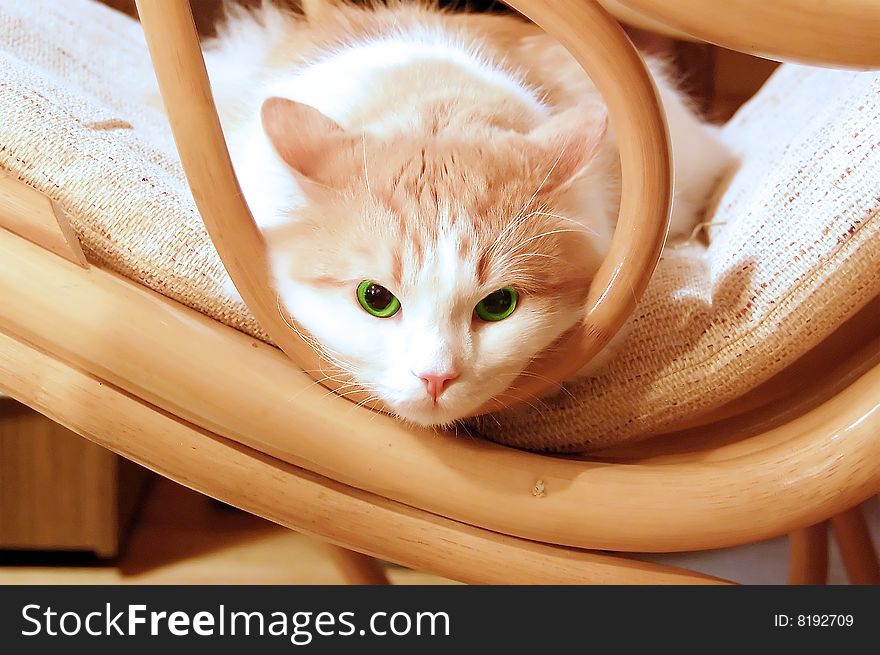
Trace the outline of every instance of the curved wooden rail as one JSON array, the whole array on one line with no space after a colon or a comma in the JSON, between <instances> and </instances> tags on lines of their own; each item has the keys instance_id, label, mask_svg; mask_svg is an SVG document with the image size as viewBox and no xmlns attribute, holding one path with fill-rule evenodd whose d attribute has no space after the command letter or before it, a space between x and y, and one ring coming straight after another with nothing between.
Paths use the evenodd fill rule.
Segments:
<instances>
[{"instance_id":1,"label":"curved wooden rail","mask_svg":"<svg viewBox=\"0 0 880 655\"><path fill-rule=\"evenodd\" d=\"M721 460L648 463L585 462L535 455L483 442L411 428L376 412L369 421L352 422L355 411L294 368L282 353L146 289L94 266L86 271L8 232L0 231L0 278L3 282L0 330L201 428L355 488L469 524L538 541L598 549L655 552L719 547L753 541L819 522L854 505L880 489L880 365L814 409L760 436L761 447L739 451ZM532 493L540 480L544 494Z\"/></svg>"},{"instance_id":2,"label":"curved wooden rail","mask_svg":"<svg viewBox=\"0 0 880 655\"><path fill-rule=\"evenodd\" d=\"M634 10L627 7L618 0L599 0L600 4L620 21L627 25L663 35L672 38L681 40L698 41L698 39L673 28L655 19L650 18Z\"/></svg>"},{"instance_id":3,"label":"curved wooden rail","mask_svg":"<svg viewBox=\"0 0 880 655\"><path fill-rule=\"evenodd\" d=\"M242 298L261 326L281 349L305 371L331 370L329 363L322 363L316 352L286 324L270 281L262 237L247 206L235 175L213 99L189 0L138 0L136 4L175 141L192 194L212 241Z\"/></svg>"},{"instance_id":4,"label":"curved wooden rail","mask_svg":"<svg viewBox=\"0 0 880 655\"><path fill-rule=\"evenodd\" d=\"M727 48L772 59L864 69L880 67L880 4L875 0L727 0L721 4L703 0L613 0L617 4L695 38Z\"/></svg>"},{"instance_id":5,"label":"curved wooden rail","mask_svg":"<svg viewBox=\"0 0 880 655\"><path fill-rule=\"evenodd\" d=\"M641 59L618 24L594 0L559 0L550 4L539 0L509 0L507 4L533 19L569 49L594 80L605 99L618 137L623 177L621 214L610 252L591 287L586 320L554 353L536 362L527 375L521 376L500 399L493 399L481 411L495 410L555 389L559 382L578 370L610 340L633 309L653 273L665 239L672 197L672 168L665 119L652 80ZM236 287L262 327L299 367L318 377L321 371L333 370L288 325L269 281L261 237L239 189L217 116L188 0L137 0L138 9L174 136L195 200L212 239ZM363 401L365 396L347 392L347 400ZM321 376L323 384L333 388L333 377ZM365 411L351 421L369 419Z\"/></svg>"},{"instance_id":6,"label":"curved wooden rail","mask_svg":"<svg viewBox=\"0 0 880 655\"><path fill-rule=\"evenodd\" d=\"M0 389L8 389L14 397L85 437L186 486L283 525L345 547L464 582L488 584L716 584L724 581L676 568L566 548L555 547L488 532L416 510L342 485L289 465L196 428L0 332Z\"/></svg>"}]
</instances>

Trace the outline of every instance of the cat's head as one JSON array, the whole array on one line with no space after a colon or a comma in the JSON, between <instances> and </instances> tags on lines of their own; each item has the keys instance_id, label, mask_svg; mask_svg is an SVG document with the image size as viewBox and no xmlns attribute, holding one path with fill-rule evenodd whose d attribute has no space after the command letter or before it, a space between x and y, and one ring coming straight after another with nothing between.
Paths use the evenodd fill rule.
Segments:
<instances>
[{"instance_id":1,"label":"cat's head","mask_svg":"<svg viewBox=\"0 0 880 655\"><path fill-rule=\"evenodd\" d=\"M526 133L508 130L470 131L441 130L433 134L397 132L387 135L350 133L312 107L274 97L264 104L262 114L264 131L287 167L301 195L282 222L264 231L274 277L281 299L292 316L314 336L327 358L402 418L424 425L446 424L472 413L492 397L503 393L528 363L583 317L586 293L606 246L607 234L581 213L591 205L576 180L582 179L604 135L605 116L559 116Z\"/></svg>"}]
</instances>

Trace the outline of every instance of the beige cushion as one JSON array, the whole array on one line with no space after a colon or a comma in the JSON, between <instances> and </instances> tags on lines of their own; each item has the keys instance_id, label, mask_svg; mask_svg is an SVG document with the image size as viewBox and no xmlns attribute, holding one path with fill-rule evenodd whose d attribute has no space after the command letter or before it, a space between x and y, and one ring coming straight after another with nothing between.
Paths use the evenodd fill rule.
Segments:
<instances>
[{"instance_id":1,"label":"beige cushion","mask_svg":"<svg viewBox=\"0 0 880 655\"><path fill-rule=\"evenodd\" d=\"M184 177L163 112L137 101L154 76L139 23L127 16L92 0L0 0L0 166L54 199L67 211L90 259L238 329L263 337L255 321L243 307L221 295L226 273L197 212Z\"/></svg>"},{"instance_id":2,"label":"beige cushion","mask_svg":"<svg viewBox=\"0 0 880 655\"><path fill-rule=\"evenodd\" d=\"M631 331L617 358L594 378L569 386L565 394L524 408L470 421L486 437L523 447L556 450L586 450L655 433L732 400L767 379L814 346L880 291L880 242L877 216L880 200L880 76L875 74L785 66L725 129L725 137L742 159L742 166L724 192L711 220L726 224L713 230L712 247L689 246L667 250L647 293L630 321ZM152 74L139 26L129 18L90 0L0 0L0 166L56 200L70 215L90 259L244 332L265 339L247 310L222 294L226 274L194 207L162 113L135 102L138 84L147 82Z\"/></svg>"},{"instance_id":3,"label":"beige cushion","mask_svg":"<svg viewBox=\"0 0 880 655\"><path fill-rule=\"evenodd\" d=\"M476 430L499 441L531 448L577 451L604 446L675 428L689 418L729 402L768 379L815 346L880 291L880 73L861 73L787 65L782 68L724 129L724 138L742 161L708 220L724 224L713 229L711 247L668 248L630 323L631 331L618 356L595 377L567 387L566 393L535 407L511 411L474 421Z\"/></svg>"}]
</instances>

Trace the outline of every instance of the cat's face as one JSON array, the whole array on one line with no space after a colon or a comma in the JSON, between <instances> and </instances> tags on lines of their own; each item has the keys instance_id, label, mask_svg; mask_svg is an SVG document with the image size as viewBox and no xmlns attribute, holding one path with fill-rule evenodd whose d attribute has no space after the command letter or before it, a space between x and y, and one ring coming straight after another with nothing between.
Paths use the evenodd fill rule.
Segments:
<instances>
[{"instance_id":1,"label":"cat's face","mask_svg":"<svg viewBox=\"0 0 880 655\"><path fill-rule=\"evenodd\" d=\"M285 100L263 109L265 129L303 191L303 205L291 210L290 221L265 232L276 285L287 310L317 341L325 356L402 418L424 425L446 424L474 412L491 397L502 394L529 362L582 317L586 292L600 260L590 231L572 217L569 181L583 166L591 145L567 136L507 134L485 141L461 135L386 139L348 135L315 111ZM288 119L293 111L299 131L325 134L319 146L290 140Z\"/></svg>"}]
</instances>

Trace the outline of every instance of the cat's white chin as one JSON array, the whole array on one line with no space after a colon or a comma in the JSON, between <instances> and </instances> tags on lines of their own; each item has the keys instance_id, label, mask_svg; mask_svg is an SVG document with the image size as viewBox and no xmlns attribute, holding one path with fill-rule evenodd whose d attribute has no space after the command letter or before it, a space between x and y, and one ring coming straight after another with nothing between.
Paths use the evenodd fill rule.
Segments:
<instances>
[{"instance_id":1,"label":"cat's white chin","mask_svg":"<svg viewBox=\"0 0 880 655\"><path fill-rule=\"evenodd\" d=\"M454 402L444 402L442 398L436 405L431 400L421 401L415 401L403 403L396 403L390 407L395 415L402 420L424 427L441 427L448 426L476 411L482 403L469 403L466 407Z\"/></svg>"}]
</instances>

